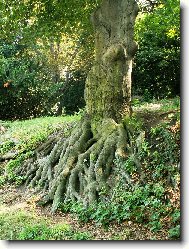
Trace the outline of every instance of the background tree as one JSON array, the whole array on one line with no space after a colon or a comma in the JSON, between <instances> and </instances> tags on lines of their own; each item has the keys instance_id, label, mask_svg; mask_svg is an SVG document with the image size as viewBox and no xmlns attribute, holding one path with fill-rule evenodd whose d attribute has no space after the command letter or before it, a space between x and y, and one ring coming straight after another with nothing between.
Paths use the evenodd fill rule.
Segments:
<instances>
[{"instance_id":1,"label":"background tree","mask_svg":"<svg viewBox=\"0 0 189 249\"><path fill-rule=\"evenodd\" d=\"M6 43L3 41L1 41L0 48L0 90L0 106L1 110L0 117L1 120L7 119L26 118L31 116L35 117L36 116L45 115L49 113L49 110L52 103L52 99L49 95L50 81L50 74L47 74L48 70L47 64L45 62L45 57L41 55L39 56L37 55L35 50L29 50L27 46L21 45L19 43L11 44Z\"/></svg>"},{"instance_id":2,"label":"background tree","mask_svg":"<svg viewBox=\"0 0 189 249\"><path fill-rule=\"evenodd\" d=\"M163 1L154 8L153 12L140 13L137 19L135 31L136 39L139 45L139 48L135 57L135 65L133 72L133 94L138 94L143 96L148 100L153 98L159 98L172 97L180 94L180 10L179 1L167 0L169 1Z\"/></svg>"},{"instance_id":3,"label":"background tree","mask_svg":"<svg viewBox=\"0 0 189 249\"><path fill-rule=\"evenodd\" d=\"M86 1L81 2L73 1L74 11L70 17L69 4L61 4L54 1L47 2L45 1L21 1L15 0L13 1L1 1L2 28L1 34L1 68L0 77L1 97L0 108L3 110L0 115L0 119L10 119L36 117L36 116L62 114L63 103L65 103L64 98L69 99L69 94L68 90L70 83L65 76L67 72L72 75L71 78L76 75L75 71L81 71L79 75L85 75L85 72L89 70L93 56L93 45L92 41L93 37L89 33L90 27L87 22L89 13L87 12L94 6ZM76 111L84 104L75 104L75 110L73 111L73 103L68 101L66 109L68 113ZM75 83L76 92L81 93L79 99L83 99L83 88ZM78 18L83 14L83 20L82 25ZM8 85L3 85L8 81L12 82ZM68 110L68 106L72 106L72 110ZM64 14L59 16L59 11ZM73 82L79 82L76 78ZM85 76L81 82L87 77ZM85 16L82 12L85 11ZM58 111L55 107L58 106Z\"/></svg>"}]
</instances>

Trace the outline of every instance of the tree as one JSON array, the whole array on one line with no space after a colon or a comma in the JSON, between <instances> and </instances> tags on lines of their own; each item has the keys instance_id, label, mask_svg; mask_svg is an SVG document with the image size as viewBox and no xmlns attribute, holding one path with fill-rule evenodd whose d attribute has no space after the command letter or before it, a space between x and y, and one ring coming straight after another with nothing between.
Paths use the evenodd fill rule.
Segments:
<instances>
[{"instance_id":1,"label":"tree","mask_svg":"<svg viewBox=\"0 0 189 249\"><path fill-rule=\"evenodd\" d=\"M0 4L0 9L2 29L0 33L0 62L1 66L0 75L0 107L3 110L0 115L0 119L30 118L35 116L61 114L63 107L62 95L66 95L65 88L69 88L70 82L65 81L65 71L74 72L79 71L82 67L82 71L88 71L93 57L93 48L91 40L94 38L89 34L90 27L86 21L89 11L94 4L87 1L80 1L72 0L73 8L70 9L70 4L66 1L49 1L43 0L39 1L27 0L11 0L6 1L2 0ZM7 81L12 81L9 86L3 87ZM16 51L8 56L8 47L10 51ZM82 24L79 19L83 13Z\"/></svg>"},{"instance_id":2,"label":"tree","mask_svg":"<svg viewBox=\"0 0 189 249\"><path fill-rule=\"evenodd\" d=\"M136 54L135 59L136 66L133 71L133 89L134 94L138 94L144 96L147 100L150 98L158 98L173 97L180 94L180 6L178 0L167 0L158 5L154 8L153 12L141 13L138 15L135 27L135 38L139 44L139 48Z\"/></svg>"},{"instance_id":3,"label":"tree","mask_svg":"<svg viewBox=\"0 0 189 249\"><path fill-rule=\"evenodd\" d=\"M48 73L50 68L48 67L44 56L37 55L36 51L38 51L37 45L33 50L24 45L20 45L19 42L10 44L4 41L0 41L0 110L1 108L0 117L1 120L23 118L33 117L43 115L49 114L49 110L53 104L54 99L50 98L50 92L52 95L52 87L50 83L50 73Z\"/></svg>"},{"instance_id":4,"label":"tree","mask_svg":"<svg viewBox=\"0 0 189 249\"><path fill-rule=\"evenodd\" d=\"M68 138L56 137L46 142L36 153L36 157L31 159L16 172L25 176L27 184L43 186L46 192L41 201L43 204L53 200L53 205L52 209L56 210L60 202L67 200L78 200L87 204L97 200L101 190L111 188L110 180L115 157L119 157L123 158L132 152L132 146L129 138L130 133L128 127L125 127L122 121L123 117L131 115L131 82L132 60L137 49L137 45L134 41L134 25L138 10L138 6L135 0L103 0L101 4L93 13L91 18L95 34L95 59L94 64L87 77L85 90L86 112L79 124ZM55 145L49 154L49 148L54 140Z\"/></svg>"}]
</instances>

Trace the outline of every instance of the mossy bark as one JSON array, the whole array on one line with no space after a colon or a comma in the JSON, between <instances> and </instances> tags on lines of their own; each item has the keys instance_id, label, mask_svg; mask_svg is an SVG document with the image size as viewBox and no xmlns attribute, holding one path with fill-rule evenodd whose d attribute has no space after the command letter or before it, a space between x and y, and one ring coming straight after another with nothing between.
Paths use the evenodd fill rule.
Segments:
<instances>
[{"instance_id":1,"label":"mossy bark","mask_svg":"<svg viewBox=\"0 0 189 249\"><path fill-rule=\"evenodd\" d=\"M53 202L53 210L56 210L60 202L67 200L80 200L87 204L92 202L98 199L98 195L102 188L111 188L111 184L108 184L108 178L110 177L116 155L125 158L131 152L128 132L120 121L124 115L130 115L131 111L130 101L131 99L131 82L132 60L137 47L133 39L134 35L134 23L138 11L138 7L135 0L103 0L101 6L92 14L92 21L95 33L95 60L94 65L88 75L86 82L85 96L87 113L69 137L65 139L60 136L51 151L43 149L49 146L48 141L44 148L36 152L37 158L25 164L24 168L20 169L19 173L26 176L26 183L32 186L39 186L44 188L44 197L40 203Z\"/></svg>"},{"instance_id":2,"label":"mossy bark","mask_svg":"<svg viewBox=\"0 0 189 249\"><path fill-rule=\"evenodd\" d=\"M130 114L131 110L131 83L132 61L134 55L137 49L137 46L134 40L134 24L136 16L138 12L138 7L135 0L104 0L99 8L92 14L92 21L95 32L95 60L94 65L89 73L86 81L85 96L87 111L91 116L94 121L102 120L104 118L112 118L119 123L124 114Z\"/></svg>"}]
</instances>

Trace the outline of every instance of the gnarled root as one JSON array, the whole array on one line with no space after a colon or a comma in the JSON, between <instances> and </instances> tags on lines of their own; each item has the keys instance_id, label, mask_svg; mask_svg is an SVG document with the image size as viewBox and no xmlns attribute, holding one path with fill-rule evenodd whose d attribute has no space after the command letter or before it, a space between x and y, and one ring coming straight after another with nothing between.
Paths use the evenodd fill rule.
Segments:
<instances>
[{"instance_id":1,"label":"gnarled root","mask_svg":"<svg viewBox=\"0 0 189 249\"><path fill-rule=\"evenodd\" d=\"M37 155L37 159L30 162L24 171L26 179L26 183L33 187L38 186L44 190L44 196L41 201L41 205L51 201L53 202L52 209L54 212L60 203L67 200L79 200L86 204L97 200L99 192L104 188L107 189L112 187L108 183L108 179L111 173L114 164L115 154L125 159L129 151L128 139L128 135L122 124L118 124L113 120L109 119L104 121L95 136L93 134L91 128L91 123L90 119L84 119L75 129L72 133L71 136L65 139L60 137L49 154L45 156L43 154Z\"/></svg>"}]
</instances>

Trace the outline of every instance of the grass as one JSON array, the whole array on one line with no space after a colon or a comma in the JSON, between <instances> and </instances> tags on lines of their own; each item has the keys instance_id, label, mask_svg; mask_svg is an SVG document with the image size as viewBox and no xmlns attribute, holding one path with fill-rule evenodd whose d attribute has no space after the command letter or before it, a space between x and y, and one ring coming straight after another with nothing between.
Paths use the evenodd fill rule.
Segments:
<instances>
[{"instance_id":1,"label":"grass","mask_svg":"<svg viewBox=\"0 0 189 249\"><path fill-rule=\"evenodd\" d=\"M1 135L1 140L6 140L10 138L14 138L16 140L23 140L27 141L31 139L34 135L39 136L45 137L44 138L53 132L54 132L62 128L66 124L77 121L82 117L79 115L74 115L72 116L68 116L50 117L46 117L36 118L28 120L19 121L12 121L14 122L6 121L0 123L7 129L5 135Z\"/></svg>"},{"instance_id":2,"label":"grass","mask_svg":"<svg viewBox=\"0 0 189 249\"><path fill-rule=\"evenodd\" d=\"M64 223L57 224L53 224L50 218L46 219L33 214L31 212L27 212L22 210L22 211L13 212L0 211L0 239L3 240L88 240L92 239L90 233L86 232L82 232L73 230L68 224ZM2 205L1 208L2 210Z\"/></svg>"},{"instance_id":3,"label":"grass","mask_svg":"<svg viewBox=\"0 0 189 249\"><path fill-rule=\"evenodd\" d=\"M5 134L0 134L0 158L7 153L15 155L14 158L7 163L5 168L0 165L0 185L4 184L5 180L5 174L7 179L16 179L19 184L22 180L20 177L16 176L12 173L12 169L14 169L20 165L24 160L32 156L35 149L43 142L48 138L48 136L61 130L63 130L63 135L68 136L75 124L82 117L79 115L75 115L71 116L47 117L37 118L29 120L9 122L0 122L6 130Z\"/></svg>"},{"instance_id":4,"label":"grass","mask_svg":"<svg viewBox=\"0 0 189 249\"><path fill-rule=\"evenodd\" d=\"M132 101L132 103L134 110L149 111L149 110L161 112L164 112L172 110L179 109L180 107L180 97L176 97L171 99L153 100L149 101L148 102L137 99L137 98Z\"/></svg>"}]
</instances>

